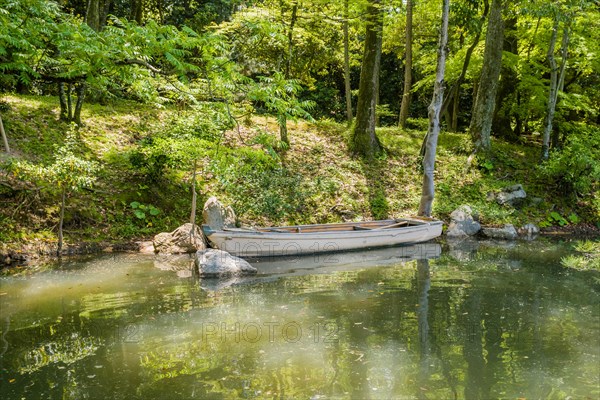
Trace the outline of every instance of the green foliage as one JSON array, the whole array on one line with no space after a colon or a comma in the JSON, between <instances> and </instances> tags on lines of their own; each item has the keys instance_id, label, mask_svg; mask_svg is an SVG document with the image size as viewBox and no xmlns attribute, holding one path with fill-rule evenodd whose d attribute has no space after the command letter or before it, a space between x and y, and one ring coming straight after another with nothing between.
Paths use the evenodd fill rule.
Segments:
<instances>
[{"instance_id":1,"label":"green foliage","mask_svg":"<svg viewBox=\"0 0 600 400\"><path fill-rule=\"evenodd\" d=\"M147 227L153 226L152 219L160 214L160 210L154 206L150 204L143 204L139 202L135 201L130 203L130 207L132 208L134 214L137 219L143 221Z\"/></svg>"},{"instance_id":2,"label":"green foliage","mask_svg":"<svg viewBox=\"0 0 600 400\"><path fill-rule=\"evenodd\" d=\"M562 148L552 152L549 160L540 166L541 173L564 194L571 193L578 196L591 199L595 197L600 187L600 128L591 125L573 124ZM600 212L600 208L596 210Z\"/></svg>"},{"instance_id":3,"label":"green foliage","mask_svg":"<svg viewBox=\"0 0 600 400\"><path fill-rule=\"evenodd\" d=\"M288 79L281 72L276 72L271 76L260 76L257 83L251 86L247 96L250 100L261 103L269 112L276 114L279 125L285 124L287 119L297 120L297 118L302 118L312 122L313 120L309 112L314 107L315 103L309 100L301 101L296 97L302 88L298 80Z\"/></svg>"},{"instance_id":4,"label":"green foliage","mask_svg":"<svg viewBox=\"0 0 600 400\"><path fill-rule=\"evenodd\" d=\"M561 259L561 263L564 267L579 270L593 270L600 271L600 242L587 240L585 241L577 241L573 247L577 253L575 254L566 256Z\"/></svg>"},{"instance_id":5,"label":"green foliage","mask_svg":"<svg viewBox=\"0 0 600 400\"><path fill-rule=\"evenodd\" d=\"M19 160L15 159L10 162L9 169L18 179L36 182L47 186L48 190L58 189L62 192L63 190L67 192L77 191L84 188L91 187L96 180L96 174L99 170L99 166L97 162L87 160L75 154L78 143L75 132L73 127L68 133L63 145L56 145L55 150L54 163L47 165L36 164L25 160Z\"/></svg>"}]
</instances>

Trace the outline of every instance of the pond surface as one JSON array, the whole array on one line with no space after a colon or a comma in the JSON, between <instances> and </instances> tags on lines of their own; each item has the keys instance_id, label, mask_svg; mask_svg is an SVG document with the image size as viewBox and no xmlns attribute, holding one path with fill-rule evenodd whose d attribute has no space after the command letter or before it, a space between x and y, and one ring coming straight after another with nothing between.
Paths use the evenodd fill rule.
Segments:
<instances>
[{"instance_id":1,"label":"pond surface","mask_svg":"<svg viewBox=\"0 0 600 400\"><path fill-rule=\"evenodd\" d=\"M2 399L30 398L59 399L156 399L228 398L484 399L501 398L554 399L598 399L600 395L600 288L598 274L569 271L560 266L560 258L568 251L565 245L543 242L503 244L469 242L450 246L433 244L336 255L255 262L260 272L256 277L228 281L198 280L185 257L167 260L138 255L108 255L84 261L69 262L32 273L23 271L0 277L1 372L0 393Z\"/></svg>"}]
</instances>

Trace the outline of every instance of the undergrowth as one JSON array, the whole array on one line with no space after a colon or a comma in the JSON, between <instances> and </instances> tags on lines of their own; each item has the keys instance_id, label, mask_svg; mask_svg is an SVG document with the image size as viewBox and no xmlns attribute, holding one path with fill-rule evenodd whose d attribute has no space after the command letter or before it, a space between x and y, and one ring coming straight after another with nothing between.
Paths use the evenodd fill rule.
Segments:
<instances>
[{"instance_id":1,"label":"undergrowth","mask_svg":"<svg viewBox=\"0 0 600 400\"><path fill-rule=\"evenodd\" d=\"M206 104L184 110L173 108L158 109L131 102L121 101L108 105L86 105L83 115L84 126L77 131L83 156L102 165L95 185L71 198L64 218L68 241L119 240L151 236L157 232L172 230L189 219L192 180L195 165L200 209L204 200L213 195L232 205L243 225L305 224L374 219L415 215L420 198L421 176L418 154L425 133L426 121L414 120L409 125L417 129L379 128L378 135L386 151L379 157L368 161L351 156L347 146L349 133L346 126L329 120L289 123L290 148L280 144L275 118L253 117L238 127L223 106ZM577 222L598 223L597 170L586 176L587 163L595 163L594 154L565 171L560 161L583 148L582 139L575 135L563 153L554 154L551 162L540 165L538 146L493 141L493 153L467 170L465 166L471 150L467 134L443 132L440 137L436 166L436 197L434 201L434 217L447 220L451 212L461 204L468 204L477 211L483 224L544 224L557 213L568 225ZM0 241L55 240L58 198L53 191L17 179L6 167L7 157L2 155L0 175ZM56 98L8 95L3 98L9 110L2 113L14 157L45 165L53 159L53 149L64 140L65 124L59 122ZM515 183L523 184L529 199L517 208L486 200L487 195ZM551 219L550 224L559 225L559 221ZM575 180L575 173L585 178Z\"/></svg>"}]
</instances>

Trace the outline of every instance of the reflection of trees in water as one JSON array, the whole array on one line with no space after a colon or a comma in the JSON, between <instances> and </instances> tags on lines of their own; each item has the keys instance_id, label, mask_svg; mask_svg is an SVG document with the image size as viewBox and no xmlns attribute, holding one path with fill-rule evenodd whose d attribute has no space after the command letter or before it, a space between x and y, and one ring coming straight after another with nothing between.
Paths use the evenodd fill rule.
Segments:
<instances>
[{"instance_id":1,"label":"reflection of trees in water","mask_svg":"<svg viewBox=\"0 0 600 400\"><path fill-rule=\"evenodd\" d=\"M591 329L581 329L581 320L598 318L598 311L580 306L593 304L599 297L582 283L568 285L570 276L543 277L526 271L526 265L513 272L489 258L481 257L481 269L460 267L454 260L416 261L390 267L282 278L278 281L229 287L213 293L204 292L193 277L173 285L160 285L158 281L128 292L86 296L63 313L61 321L5 334L10 346L6 355L31 354L21 359L23 377L35 382L37 392L52 398L64 389L72 399L88 390L108 393L116 387L122 393L149 398L164 397L166 392L178 397L276 397L303 398L319 395L361 398L423 397L432 398L478 398L515 397L533 393L542 397L563 394L558 376L575 383L581 371L598 372L588 356L585 365L576 364L574 357L583 354L580 347L591 342L582 335ZM305 335L300 343L270 342L265 338L257 343L203 342L197 331L199 321L224 321L231 325L249 313L261 322L273 317L301 322ZM337 330L334 341L315 343L307 335L314 321L333 323ZM140 343L127 343L113 335L116 326L125 326L133 321L149 327L149 332L140 331ZM584 396L595 378L586 376L580 395ZM10 374L19 374L18 365L8 364ZM33 392L14 391L14 397L25 397ZM545 379L533 384L532 373ZM92 375L105 374L101 384ZM569 292L564 286L582 289ZM79 392L68 389L76 385ZM105 367L95 370L97 363Z\"/></svg>"}]
</instances>

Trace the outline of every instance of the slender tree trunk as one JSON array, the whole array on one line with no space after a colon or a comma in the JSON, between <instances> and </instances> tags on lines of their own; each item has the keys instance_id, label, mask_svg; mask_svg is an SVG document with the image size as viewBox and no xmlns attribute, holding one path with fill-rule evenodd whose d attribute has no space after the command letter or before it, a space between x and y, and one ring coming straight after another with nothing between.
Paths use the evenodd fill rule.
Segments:
<instances>
[{"instance_id":1,"label":"slender tree trunk","mask_svg":"<svg viewBox=\"0 0 600 400\"><path fill-rule=\"evenodd\" d=\"M410 99L412 83L412 50L413 34L412 30L413 26L413 0L407 0L406 7L406 34L405 43L406 41L405 60L404 83L399 118L399 123L400 127L405 127L409 113Z\"/></svg>"},{"instance_id":2,"label":"slender tree trunk","mask_svg":"<svg viewBox=\"0 0 600 400\"><path fill-rule=\"evenodd\" d=\"M70 82L67 86L67 95L66 93L67 101L67 111L68 117L66 121L69 122L73 121L73 117L72 98L72 85Z\"/></svg>"},{"instance_id":3,"label":"slender tree trunk","mask_svg":"<svg viewBox=\"0 0 600 400\"><path fill-rule=\"evenodd\" d=\"M474 144L476 152L481 150L488 151L491 143L490 139L492 119L494 113L498 83L502 60L503 38L503 32L504 26L502 17L503 5L503 0L493 0L491 6L484 55L483 65L469 130Z\"/></svg>"},{"instance_id":4,"label":"slender tree trunk","mask_svg":"<svg viewBox=\"0 0 600 400\"><path fill-rule=\"evenodd\" d=\"M295 0L292 6L292 10L290 24L287 34L288 41L288 45L285 69L285 78L289 79L291 75L291 68L293 57L293 50L294 46L293 39L293 32L297 19L298 4ZM289 146L289 142L287 126L287 117L284 112L278 116L280 132L280 140Z\"/></svg>"},{"instance_id":5,"label":"slender tree trunk","mask_svg":"<svg viewBox=\"0 0 600 400\"><path fill-rule=\"evenodd\" d=\"M351 83L350 80L350 68L349 45L349 0L344 0L344 19L343 24L344 58L344 71L345 91L346 107L348 126L352 123L353 118L352 105Z\"/></svg>"},{"instance_id":6,"label":"slender tree trunk","mask_svg":"<svg viewBox=\"0 0 600 400\"><path fill-rule=\"evenodd\" d=\"M542 146L542 159L547 160L549 156L550 135L552 131L552 126L555 112L559 89L564 82L564 76L568 51L569 35L568 25L564 27L561 48L562 57L560 71L560 73L554 55L555 46L557 38L558 24L558 19L555 19L549 49L547 54L551 70L550 87L549 97L547 107L547 111L544 123L544 128Z\"/></svg>"},{"instance_id":7,"label":"slender tree trunk","mask_svg":"<svg viewBox=\"0 0 600 400\"><path fill-rule=\"evenodd\" d=\"M65 83L63 82L59 82L58 84L58 88L60 108L60 115L59 119L62 121L69 121L69 113L67 101L67 96L65 88Z\"/></svg>"},{"instance_id":8,"label":"slender tree trunk","mask_svg":"<svg viewBox=\"0 0 600 400\"><path fill-rule=\"evenodd\" d=\"M0 114L0 134L1 134L5 150L6 153L10 153L11 152L7 137L3 124L2 117Z\"/></svg>"},{"instance_id":9,"label":"slender tree trunk","mask_svg":"<svg viewBox=\"0 0 600 400\"><path fill-rule=\"evenodd\" d=\"M451 116L450 129L452 131L457 131L458 127L458 116L460 88L465 78L473 51L479 42L484 23L489 10L489 5L487 0L484 3L484 9L479 24L479 28L474 39L472 44L469 47L466 52L461 72L457 80L448 92L448 94L443 103L441 113L446 115L451 101L453 105L453 111Z\"/></svg>"},{"instance_id":10,"label":"slender tree trunk","mask_svg":"<svg viewBox=\"0 0 600 400\"><path fill-rule=\"evenodd\" d=\"M380 0L371 0L368 5L367 10L367 22L362 65L361 70L357 107L356 124L353 132L351 145L353 152L370 158L381 151L381 147L375 131L376 121L376 107L378 87L378 77L380 68L383 18Z\"/></svg>"},{"instance_id":11,"label":"slender tree trunk","mask_svg":"<svg viewBox=\"0 0 600 400\"><path fill-rule=\"evenodd\" d=\"M81 126L82 125L81 120L81 112L85 95L85 83L81 82L77 88L77 100L73 117L73 121L79 126Z\"/></svg>"},{"instance_id":12,"label":"slender tree trunk","mask_svg":"<svg viewBox=\"0 0 600 400\"><path fill-rule=\"evenodd\" d=\"M429 122L429 126L427 134L425 138L425 151L423 159L423 179L422 194L418 212L419 216L431 217L431 213L434 196L434 175L437 144L440 128L440 112L442 107L444 87L445 65L447 49L448 37L449 0L443 0L442 17L442 23L440 35L437 59L436 78L434 85L434 91L431 103L428 108Z\"/></svg>"},{"instance_id":13,"label":"slender tree trunk","mask_svg":"<svg viewBox=\"0 0 600 400\"><path fill-rule=\"evenodd\" d=\"M194 231L196 216L196 210L197 204L196 206L197 199L196 184L197 164L197 160L194 160L193 168L192 183L192 202L191 207L190 222L192 225L192 234L195 230Z\"/></svg>"},{"instance_id":14,"label":"slender tree trunk","mask_svg":"<svg viewBox=\"0 0 600 400\"><path fill-rule=\"evenodd\" d=\"M59 221L58 239L57 252L57 256L61 256L62 249L63 245L63 232L64 214L65 208L66 192L66 188L63 188L61 198L61 203Z\"/></svg>"}]
</instances>

